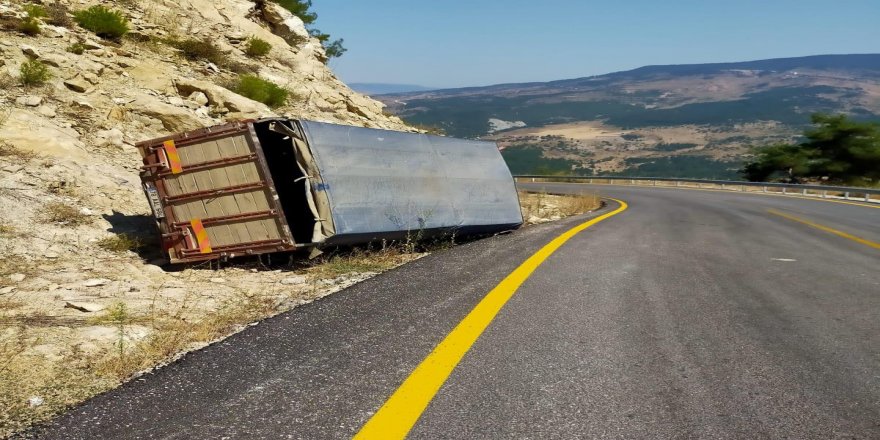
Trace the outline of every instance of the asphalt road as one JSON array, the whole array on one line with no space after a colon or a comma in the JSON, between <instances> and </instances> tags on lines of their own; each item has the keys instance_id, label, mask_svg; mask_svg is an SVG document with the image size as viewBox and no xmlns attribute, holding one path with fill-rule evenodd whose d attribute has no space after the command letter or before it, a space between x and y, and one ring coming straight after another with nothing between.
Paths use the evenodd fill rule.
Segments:
<instances>
[{"instance_id":1,"label":"asphalt road","mask_svg":"<svg viewBox=\"0 0 880 440\"><path fill-rule=\"evenodd\" d=\"M880 242L880 209L800 199L690 190L598 186L589 188L630 203L629 209L578 234L539 267L506 305L453 372L410 433L410 438L456 438L880 438L880 249L767 212L772 209L874 242ZM464 245L438 253L272 319L90 401L28 435L33 437L67 439L132 438L345 438L353 436L442 338L505 276L554 237L585 220L582 216ZM541 185L552 191L581 191L583 186Z\"/></svg>"}]
</instances>

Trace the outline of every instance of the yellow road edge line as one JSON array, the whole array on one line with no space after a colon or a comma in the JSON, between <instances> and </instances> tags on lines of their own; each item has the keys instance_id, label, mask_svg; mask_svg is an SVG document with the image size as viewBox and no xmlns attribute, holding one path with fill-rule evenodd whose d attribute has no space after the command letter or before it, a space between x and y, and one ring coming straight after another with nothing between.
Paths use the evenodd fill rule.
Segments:
<instances>
[{"instance_id":1,"label":"yellow road edge line","mask_svg":"<svg viewBox=\"0 0 880 440\"><path fill-rule=\"evenodd\" d=\"M485 296L468 314L432 351L411 373L353 438L358 440L375 439L389 440L405 438L434 397L464 356L518 289L541 264L564 244L578 233L602 221L625 211L629 207L623 200L611 199L621 205L615 210L592 219L569 230L554 239L531 256L512 272Z\"/></svg>"},{"instance_id":2,"label":"yellow road edge line","mask_svg":"<svg viewBox=\"0 0 880 440\"><path fill-rule=\"evenodd\" d=\"M855 236L851 234L841 231L804 219L769 208L768 213L793 221L830 233L856 242L876 249L880 249L880 243L875 242Z\"/></svg>"},{"instance_id":3,"label":"yellow road edge line","mask_svg":"<svg viewBox=\"0 0 880 440\"><path fill-rule=\"evenodd\" d=\"M743 191L723 189L702 188L681 186L661 185L635 185L619 184L597 183L565 182L518 182L516 183L539 184L556 184L579 185L613 186L627 188L647 188L672 189L691 190L713 192L721 192L733 194L745 194L761 196L782 197L807 200L850 205L876 209L880 209L880 204L873 202L864 202L826 199L816 196L815 197L791 194L773 193L767 193L755 191Z\"/></svg>"}]
</instances>

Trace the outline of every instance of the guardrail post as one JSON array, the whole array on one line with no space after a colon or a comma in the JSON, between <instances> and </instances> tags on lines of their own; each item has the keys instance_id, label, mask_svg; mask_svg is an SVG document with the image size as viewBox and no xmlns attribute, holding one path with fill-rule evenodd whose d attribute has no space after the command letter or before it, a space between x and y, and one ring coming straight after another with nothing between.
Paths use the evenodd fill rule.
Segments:
<instances>
[{"instance_id":1,"label":"guardrail post","mask_svg":"<svg viewBox=\"0 0 880 440\"><path fill-rule=\"evenodd\" d=\"M788 188L784 187L782 189L782 194L787 194L787 189Z\"/></svg>"},{"instance_id":2,"label":"guardrail post","mask_svg":"<svg viewBox=\"0 0 880 440\"><path fill-rule=\"evenodd\" d=\"M740 187L740 191L743 192L747 191L746 190L746 185L741 185Z\"/></svg>"},{"instance_id":3,"label":"guardrail post","mask_svg":"<svg viewBox=\"0 0 880 440\"><path fill-rule=\"evenodd\" d=\"M535 183L533 182L535 182L535 178L531 178L531 182Z\"/></svg>"},{"instance_id":4,"label":"guardrail post","mask_svg":"<svg viewBox=\"0 0 880 440\"><path fill-rule=\"evenodd\" d=\"M850 198L850 194L848 191L844 193L844 198L847 200L851 199Z\"/></svg>"},{"instance_id":5,"label":"guardrail post","mask_svg":"<svg viewBox=\"0 0 880 440\"><path fill-rule=\"evenodd\" d=\"M681 182L680 181L676 181L676 185L674 185L678 187L681 186Z\"/></svg>"},{"instance_id":6,"label":"guardrail post","mask_svg":"<svg viewBox=\"0 0 880 440\"><path fill-rule=\"evenodd\" d=\"M765 194L767 192L767 188L768 187L764 186L763 185L762 190Z\"/></svg>"},{"instance_id":7,"label":"guardrail post","mask_svg":"<svg viewBox=\"0 0 880 440\"><path fill-rule=\"evenodd\" d=\"M721 185L721 189L726 189L726 184L722 183Z\"/></svg>"},{"instance_id":8,"label":"guardrail post","mask_svg":"<svg viewBox=\"0 0 880 440\"><path fill-rule=\"evenodd\" d=\"M593 183L593 179L591 177L589 180L590 185L591 184Z\"/></svg>"},{"instance_id":9,"label":"guardrail post","mask_svg":"<svg viewBox=\"0 0 880 440\"><path fill-rule=\"evenodd\" d=\"M822 193L822 198L827 198L827 190L823 190Z\"/></svg>"},{"instance_id":10,"label":"guardrail post","mask_svg":"<svg viewBox=\"0 0 880 440\"><path fill-rule=\"evenodd\" d=\"M655 179L653 182L653 186L657 186L657 182Z\"/></svg>"},{"instance_id":11,"label":"guardrail post","mask_svg":"<svg viewBox=\"0 0 880 440\"><path fill-rule=\"evenodd\" d=\"M808 189L804 188L802 190L802 195L806 196L807 194L807 190Z\"/></svg>"},{"instance_id":12,"label":"guardrail post","mask_svg":"<svg viewBox=\"0 0 880 440\"><path fill-rule=\"evenodd\" d=\"M635 180L633 179L631 179L631 185L635 185Z\"/></svg>"},{"instance_id":13,"label":"guardrail post","mask_svg":"<svg viewBox=\"0 0 880 440\"><path fill-rule=\"evenodd\" d=\"M870 195L869 193L865 193L865 200L866 202L870 202Z\"/></svg>"}]
</instances>

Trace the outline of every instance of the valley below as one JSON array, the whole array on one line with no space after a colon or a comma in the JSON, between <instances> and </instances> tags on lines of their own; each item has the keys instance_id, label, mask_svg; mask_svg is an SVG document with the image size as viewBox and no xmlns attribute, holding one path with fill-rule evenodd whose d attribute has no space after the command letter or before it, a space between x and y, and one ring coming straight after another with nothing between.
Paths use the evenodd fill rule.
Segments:
<instances>
[{"instance_id":1,"label":"valley below","mask_svg":"<svg viewBox=\"0 0 880 440\"><path fill-rule=\"evenodd\" d=\"M814 113L844 113L858 120L875 120L880 113L880 55L825 55L819 56L714 64L651 66L599 76L539 83L511 84L457 89L409 92L374 96L388 106L388 110L410 123L456 136L497 141L514 174L586 174L738 179L738 171L754 146L797 141Z\"/></svg>"}]
</instances>

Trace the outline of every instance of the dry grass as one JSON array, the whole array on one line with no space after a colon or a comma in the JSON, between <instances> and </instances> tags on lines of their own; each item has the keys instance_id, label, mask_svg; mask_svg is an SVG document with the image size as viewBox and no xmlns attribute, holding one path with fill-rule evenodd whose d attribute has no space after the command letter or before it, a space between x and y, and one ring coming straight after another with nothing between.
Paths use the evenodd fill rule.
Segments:
<instances>
[{"instance_id":1,"label":"dry grass","mask_svg":"<svg viewBox=\"0 0 880 440\"><path fill-rule=\"evenodd\" d=\"M136 252L138 250L143 247L143 242L137 237L136 237L123 233L101 239L97 244L98 246L108 251L116 253Z\"/></svg>"},{"instance_id":2,"label":"dry grass","mask_svg":"<svg viewBox=\"0 0 880 440\"><path fill-rule=\"evenodd\" d=\"M123 381L137 373L171 361L178 355L191 349L217 340L234 332L246 324L264 319L277 313L279 305L275 295L261 295L242 292L239 296L230 301L218 310L198 319L187 316L188 310L186 303L182 304L174 314L139 317L130 315L124 305L116 305L108 310L103 322L118 327L119 337L115 351L94 363L94 371L101 376ZM150 323L154 332L145 340L135 344L125 342L127 327L136 322Z\"/></svg>"},{"instance_id":3,"label":"dry grass","mask_svg":"<svg viewBox=\"0 0 880 440\"><path fill-rule=\"evenodd\" d=\"M26 162L38 157L37 153L27 150L23 150L3 141L0 141L0 158L7 158ZM0 116L0 122L5 122L5 120Z\"/></svg>"},{"instance_id":4,"label":"dry grass","mask_svg":"<svg viewBox=\"0 0 880 440\"><path fill-rule=\"evenodd\" d=\"M83 356L76 354L63 362L56 362L43 356L25 355L27 347L38 345L40 341L29 336L24 328L12 328L0 333L0 409L0 437L5 437L34 423L44 420L61 411L85 399L110 388L114 385L112 381L99 377L90 371L88 367L91 360Z\"/></svg>"},{"instance_id":5,"label":"dry grass","mask_svg":"<svg viewBox=\"0 0 880 440\"><path fill-rule=\"evenodd\" d=\"M563 216L571 216L594 211L602 206L601 198L595 193L583 193L585 194L580 194L565 196L560 196L559 201L559 209Z\"/></svg>"},{"instance_id":6,"label":"dry grass","mask_svg":"<svg viewBox=\"0 0 880 440\"><path fill-rule=\"evenodd\" d=\"M12 226L4 222L0 221L0 236L5 237L9 237L16 236L17 234L17 230Z\"/></svg>"},{"instance_id":7,"label":"dry grass","mask_svg":"<svg viewBox=\"0 0 880 440\"><path fill-rule=\"evenodd\" d=\"M590 212L600 208L602 204L601 198L595 193L587 193L567 195L552 195L545 192L532 192L520 191L519 195L522 212L526 223L541 223Z\"/></svg>"},{"instance_id":8,"label":"dry grass","mask_svg":"<svg viewBox=\"0 0 880 440\"><path fill-rule=\"evenodd\" d=\"M344 252L322 256L312 262L307 272L320 278L333 278L352 273L376 273L385 271L398 266L411 259L410 253L405 252L400 245L383 246L377 250L369 248L357 248Z\"/></svg>"},{"instance_id":9,"label":"dry grass","mask_svg":"<svg viewBox=\"0 0 880 440\"><path fill-rule=\"evenodd\" d=\"M86 225L92 222L92 218L88 215L84 214L74 207L62 202L53 202L44 206L39 219L45 223L57 223L72 226Z\"/></svg>"}]
</instances>

